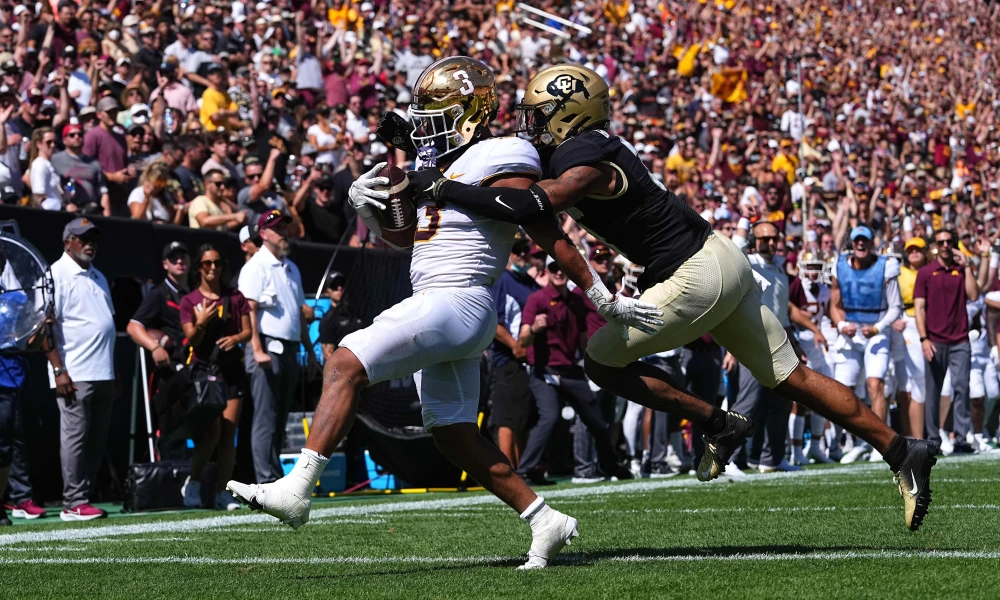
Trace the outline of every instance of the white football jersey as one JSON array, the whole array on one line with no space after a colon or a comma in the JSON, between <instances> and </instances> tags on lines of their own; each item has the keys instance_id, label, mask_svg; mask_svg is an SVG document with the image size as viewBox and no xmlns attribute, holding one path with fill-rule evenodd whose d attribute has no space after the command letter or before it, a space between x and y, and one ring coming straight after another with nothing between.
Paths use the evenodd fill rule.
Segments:
<instances>
[{"instance_id":1,"label":"white football jersey","mask_svg":"<svg viewBox=\"0 0 1000 600\"><path fill-rule=\"evenodd\" d=\"M414 241L410 271L411 284L415 293L428 288L490 286L500 276L507 265L514 237L518 229L517 225L486 218L452 205L439 206L433 202L422 202L417 209L418 221ZM472 185L481 185L500 175L521 174L540 178L542 171L538 153L529 142L513 137L488 138L471 146L443 173L450 179Z\"/></svg>"}]
</instances>

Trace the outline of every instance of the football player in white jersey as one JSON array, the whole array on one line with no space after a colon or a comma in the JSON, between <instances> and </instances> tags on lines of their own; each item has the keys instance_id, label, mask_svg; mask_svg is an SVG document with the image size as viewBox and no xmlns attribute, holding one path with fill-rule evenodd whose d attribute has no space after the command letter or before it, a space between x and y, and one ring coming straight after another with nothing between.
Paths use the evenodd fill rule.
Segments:
<instances>
[{"instance_id":1,"label":"football player in white jersey","mask_svg":"<svg viewBox=\"0 0 1000 600\"><path fill-rule=\"evenodd\" d=\"M531 525L533 539L524 568L540 568L578 533L576 520L547 506L512 469L504 455L478 433L479 357L495 336L498 321L489 287L505 269L518 226L487 218L457 207L425 202L418 207L418 227L415 233L410 273L414 295L380 314L370 327L347 336L325 365L323 391L307 443L291 474L272 484L248 485L230 481L229 488L237 498L295 528L308 521L311 492L331 453L353 425L359 392L368 385L413 374L422 408L423 421L442 453L517 512ZM430 168L439 168L447 178L478 186L527 188L541 177L540 158L531 143L515 138L492 138L489 128L499 106L493 73L485 64L467 57L450 57L431 64L416 81L410 111L412 144L419 149L418 160ZM525 227L526 232L564 267L566 272L589 293L603 316L623 326L642 327L658 322L656 308L626 297L613 296L551 218ZM383 209L389 192L374 189L390 182L376 175L384 165L380 163L351 186L350 201L369 227L381 235L374 208Z\"/></svg>"},{"instance_id":2,"label":"football player in white jersey","mask_svg":"<svg viewBox=\"0 0 1000 600\"><path fill-rule=\"evenodd\" d=\"M830 322L827 315L830 296L829 286L823 282L824 262L817 252L812 250L803 252L798 261L798 278L792 281L789 287L790 318L799 328L799 339L800 345L807 358L807 367L829 377L830 372L826 357L827 351L827 340L822 329L824 322ZM832 462L820 445L825 433L826 418L811 410L811 427L812 436L807 456L803 452L803 442L805 417L810 411L800 404L795 404L789 425L793 464L809 464L810 458L819 463Z\"/></svg>"}]
</instances>

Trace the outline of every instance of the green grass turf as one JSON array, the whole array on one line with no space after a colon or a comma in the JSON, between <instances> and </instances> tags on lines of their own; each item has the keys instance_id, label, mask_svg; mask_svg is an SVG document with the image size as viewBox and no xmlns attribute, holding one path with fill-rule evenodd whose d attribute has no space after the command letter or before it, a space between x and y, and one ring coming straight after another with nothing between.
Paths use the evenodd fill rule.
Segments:
<instances>
[{"instance_id":1,"label":"green grass turf","mask_svg":"<svg viewBox=\"0 0 1000 600\"><path fill-rule=\"evenodd\" d=\"M579 518L581 536L546 571L514 571L530 542L529 528L510 510L482 494L438 494L316 501L311 522L296 532L248 510L229 514L207 511L111 519L83 524L64 524L54 519L0 531L0 598L364 598L368 597L579 598L999 598L1000 590L1000 460L991 456L940 460L933 474L934 503L919 533L904 529L902 503L884 463L810 469L798 474L752 477L747 481L699 483L691 477L583 486L562 485L543 491L552 506Z\"/></svg>"}]
</instances>

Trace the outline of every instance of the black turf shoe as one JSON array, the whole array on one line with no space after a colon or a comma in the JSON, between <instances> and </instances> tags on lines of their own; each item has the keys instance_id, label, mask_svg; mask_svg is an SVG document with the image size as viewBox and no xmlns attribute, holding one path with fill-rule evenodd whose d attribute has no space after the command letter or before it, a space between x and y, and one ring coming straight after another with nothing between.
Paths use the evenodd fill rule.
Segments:
<instances>
[{"instance_id":1,"label":"black turf shoe","mask_svg":"<svg viewBox=\"0 0 1000 600\"><path fill-rule=\"evenodd\" d=\"M718 477L725 469L733 454L753 435L754 429L753 425L748 418L741 414L729 411L727 415L727 421L725 429L719 434L715 436L703 435L705 452L699 465L696 477L701 481L709 481Z\"/></svg>"},{"instance_id":2,"label":"black turf shoe","mask_svg":"<svg viewBox=\"0 0 1000 600\"><path fill-rule=\"evenodd\" d=\"M907 448L905 457L893 480L898 486L899 492L904 501L906 527L915 532L920 526L928 510L931 500L930 477L930 470L937 461L936 456L939 451L938 444L925 440L915 440L909 439L907 443Z\"/></svg>"}]
</instances>

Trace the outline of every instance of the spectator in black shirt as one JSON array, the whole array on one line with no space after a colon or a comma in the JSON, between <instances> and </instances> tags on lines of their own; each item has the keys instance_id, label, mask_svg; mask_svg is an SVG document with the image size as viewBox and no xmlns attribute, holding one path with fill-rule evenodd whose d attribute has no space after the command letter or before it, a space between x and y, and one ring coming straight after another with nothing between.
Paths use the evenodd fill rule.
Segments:
<instances>
[{"instance_id":1,"label":"spectator in black shirt","mask_svg":"<svg viewBox=\"0 0 1000 600\"><path fill-rule=\"evenodd\" d=\"M334 271L329 274L325 283L323 292L324 296L330 300L331 306L321 319L319 329L319 340L325 361L331 356L345 336L364 327L362 321L351 315L349 307L344 297L344 286L347 280L342 273Z\"/></svg>"},{"instance_id":2,"label":"spectator in black shirt","mask_svg":"<svg viewBox=\"0 0 1000 600\"><path fill-rule=\"evenodd\" d=\"M353 210L346 201L346 194L342 196L339 203L335 199L334 194L335 182L333 178L323 176L320 170L314 169L303 182L293 201L294 206L301 217L307 238L311 241L321 243L336 244L340 242L354 214Z\"/></svg>"},{"instance_id":3,"label":"spectator in black shirt","mask_svg":"<svg viewBox=\"0 0 1000 600\"><path fill-rule=\"evenodd\" d=\"M183 343L185 338L180 322L180 300L188 291L187 278L190 267L190 253L185 243L174 241L163 248L163 267L167 275L164 280L157 284L148 292L127 326L127 331L135 343L150 351L155 365L158 369L168 368L171 362L183 362ZM149 329L162 330L167 339L158 339L150 335ZM169 339L170 349L166 348Z\"/></svg>"}]
</instances>

